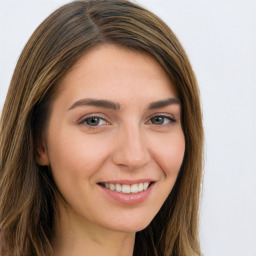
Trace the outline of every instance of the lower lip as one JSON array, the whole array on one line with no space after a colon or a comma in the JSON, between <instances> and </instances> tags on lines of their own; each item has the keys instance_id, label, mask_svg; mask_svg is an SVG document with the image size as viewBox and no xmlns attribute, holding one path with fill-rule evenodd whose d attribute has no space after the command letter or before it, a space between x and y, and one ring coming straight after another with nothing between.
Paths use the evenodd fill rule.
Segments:
<instances>
[{"instance_id":1,"label":"lower lip","mask_svg":"<svg viewBox=\"0 0 256 256\"><path fill-rule=\"evenodd\" d=\"M148 188L147 190L141 192L135 193L129 193L129 194L113 191L104 187L101 186L101 188L105 193L116 201L122 204L132 205L133 204L138 204L144 202L149 196L152 190L154 183L152 183Z\"/></svg>"}]
</instances>

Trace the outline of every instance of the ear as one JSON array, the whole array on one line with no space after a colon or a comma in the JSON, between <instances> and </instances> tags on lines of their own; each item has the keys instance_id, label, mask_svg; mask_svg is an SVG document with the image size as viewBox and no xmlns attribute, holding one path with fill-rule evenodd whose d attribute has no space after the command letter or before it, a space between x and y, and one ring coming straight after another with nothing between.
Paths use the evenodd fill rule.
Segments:
<instances>
[{"instance_id":1,"label":"ear","mask_svg":"<svg viewBox=\"0 0 256 256\"><path fill-rule=\"evenodd\" d=\"M36 148L36 163L41 166L48 166L49 164L49 159L47 151L46 143L45 142L43 138L41 141L37 143Z\"/></svg>"}]
</instances>

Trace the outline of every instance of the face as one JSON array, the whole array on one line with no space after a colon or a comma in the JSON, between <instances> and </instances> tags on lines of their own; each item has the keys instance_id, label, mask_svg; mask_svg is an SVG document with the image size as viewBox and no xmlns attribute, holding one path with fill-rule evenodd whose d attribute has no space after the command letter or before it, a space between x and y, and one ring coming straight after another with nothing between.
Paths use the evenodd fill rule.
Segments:
<instances>
[{"instance_id":1,"label":"face","mask_svg":"<svg viewBox=\"0 0 256 256\"><path fill-rule=\"evenodd\" d=\"M39 164L50 165L55 182L66 202L70 220L76 219L85 225L122 232L135 232L145 228L151 221L160 209L173 187L183 160L185 147L184 136L180 122L181 116L181 106L174 87L169 78L157 62L147 55L114 45L104 45L93 49L83 56L66 76L60 86L59 92L53 102L49 122L40 151Z\"/></svg>"}]
</instances>

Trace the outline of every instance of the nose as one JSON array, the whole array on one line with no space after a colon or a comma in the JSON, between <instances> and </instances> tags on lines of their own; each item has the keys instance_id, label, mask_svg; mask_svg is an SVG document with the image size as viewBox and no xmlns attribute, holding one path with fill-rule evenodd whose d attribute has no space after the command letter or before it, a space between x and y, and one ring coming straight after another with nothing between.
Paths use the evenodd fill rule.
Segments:
<instances>
[{"instance_id":1,"label":"nose","mask_svg":"<svg viewBox=\"0 0 256 256\"><path fill-rule=\"evenodd\" d=\"M124 167L131 170L139 169L145 167L151 160L151 156L147 144L146 136L143 133L142 128L138 127L135 125L129 125L131 126L121 129L115 141L115 149L113 153L112 157L114 164Z\"/></svg>"}]
</instances>

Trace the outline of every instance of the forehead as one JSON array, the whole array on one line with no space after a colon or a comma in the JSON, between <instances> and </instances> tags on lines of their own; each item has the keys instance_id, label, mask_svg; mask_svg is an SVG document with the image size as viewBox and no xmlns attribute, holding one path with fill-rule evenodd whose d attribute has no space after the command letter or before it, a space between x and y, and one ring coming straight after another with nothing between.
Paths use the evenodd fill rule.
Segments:
<instances>
[{"instance_id":1,"label":"forehead","mask_svg":"<svg viewBox=\"0 0 256 256\"><path fill-rule=\"evenodd\" d=\"M176 90L169 77L157 61L147 54L116 45L107 44L95 47L81 57L76 63L68 74L64 78L60 86L63 93L64 93L74 100L82 96L91 97L109 98L116 101L124 101L143 100L143 97L149 96L152 101L158 100L159 98L173 97L177 97Z\"/></svg>"}]
</instances>

